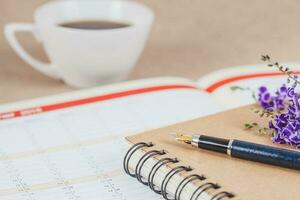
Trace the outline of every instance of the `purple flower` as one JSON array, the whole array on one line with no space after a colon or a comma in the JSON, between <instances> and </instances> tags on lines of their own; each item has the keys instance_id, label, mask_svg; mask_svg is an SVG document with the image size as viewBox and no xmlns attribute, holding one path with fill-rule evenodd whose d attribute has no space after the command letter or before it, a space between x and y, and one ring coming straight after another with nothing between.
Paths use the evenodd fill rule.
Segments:
<instances>
[{"instance_id":1,"label":"purple flower","mask_svg":"<svg viewBox=\"0 0 300 200\"><path fill-rule=\"evenodd\" d=\"M288 92L290 92L291 95L293 91L289 91L287 87L284 85L283 84L275 93L275 95L271 95L271 94L265 86L263 86L259 88L258 101L261 107L267 111L271 112L276 111L282 111L286 109L287 105L286 106L286 101L288 96Z\"/></svg>"},{"instance_id":2,"label":"purple flower","mask_svg":"<svg viewBox=\"0 0 300 200\"><path fill-rule=\"evenodd\" d=\"M295 91L295 87L287 87L284 85L274 93L276 94L272 96L264 86L259 89L259 103L265 110L275 112L275 118L269 122L269 129L274 130L274 134L272 140L275 143L293 145L300 149L300 106L298 98L298 94Z\"/></svg>"}]
</instances>

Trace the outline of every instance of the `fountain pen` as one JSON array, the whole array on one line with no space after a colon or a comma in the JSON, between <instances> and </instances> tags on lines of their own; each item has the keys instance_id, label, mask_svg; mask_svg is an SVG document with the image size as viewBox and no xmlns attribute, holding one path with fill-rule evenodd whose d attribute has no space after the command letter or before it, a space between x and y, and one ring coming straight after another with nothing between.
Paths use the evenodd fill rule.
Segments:
<instances>
[{"instance_id":1,"label":"fountain pen","mask_svg":"<svg viewBox=\"0 0 300 200\"><path fill-rule=\"evenodd\" d=\"M300 170L300 151L284 149L250 142L232 139L226 139L220 138L204 135L189 135L178 133L176 133L176 140L184 142L190 144L195 147L208 150L226 154L232 157L263 163L283 167L293 169Z\"/></svg>"}]
</instances>

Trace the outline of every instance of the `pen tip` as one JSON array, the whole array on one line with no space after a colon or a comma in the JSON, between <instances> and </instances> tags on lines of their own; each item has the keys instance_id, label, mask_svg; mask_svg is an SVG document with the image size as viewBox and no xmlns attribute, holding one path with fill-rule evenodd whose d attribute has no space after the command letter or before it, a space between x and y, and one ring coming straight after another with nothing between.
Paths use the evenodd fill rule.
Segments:
<instances>
[{"instance_id":1,"label":"pen tip","mask_svg":"<svg viewBox=\"0 0 300 200\"><path fill-rule=\"evenodd\" d=\"M173 133L175 132L169 134L174 137L177 141L179 141L187 143L191 143L192 139L192 136L191 135L187 135L179 132L175 133L177 132Z\"/></svg>"}]
</instances>

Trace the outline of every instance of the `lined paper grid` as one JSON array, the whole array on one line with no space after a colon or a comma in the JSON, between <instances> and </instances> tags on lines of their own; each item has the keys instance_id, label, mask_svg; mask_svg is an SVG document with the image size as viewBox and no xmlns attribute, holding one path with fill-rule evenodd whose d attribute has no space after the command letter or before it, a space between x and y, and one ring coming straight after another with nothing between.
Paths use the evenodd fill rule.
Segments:
<instances>
[{"instance_id":1,"label":"lined paper grid","mask_svg":"<svg viewBox=\"0 0 300 200\"><path fill-rule=\"evenodd\" d=\"M123 138L127 133L133 133L174 123L213 113L218 110L210 97L206 94L196 90L186 89L176 89L142 94L114 99L109 101L101 102L23 117L0 122L0 200L46 200L50 199L69 200L97 199L120 200L161 199L161 197L135 180L125 175L122 169L122 161L125 153L129 146Z\"/></svg>"}]
</instances>

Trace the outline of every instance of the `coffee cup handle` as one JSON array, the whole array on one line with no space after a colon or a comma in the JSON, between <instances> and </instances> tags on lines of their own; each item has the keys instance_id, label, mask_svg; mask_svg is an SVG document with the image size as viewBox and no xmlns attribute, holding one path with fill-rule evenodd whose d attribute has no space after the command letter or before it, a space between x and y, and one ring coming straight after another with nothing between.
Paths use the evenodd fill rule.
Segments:
<instances>
[{"instance_id":1,"label":"coffee cup handle","mask_svg":"<svg viewBox=\"0 0 300 200\"><path fill-rule=\"evenodd\" d=\"M8 41L10 45L14 50L21 58L35 69L40 72L53 78L58 79L59 79L59 76L52 65L47 63L42 62L34 58L27 52L24 49L20 44L16 38L16 32L32 32L32 34L34 34L35 28L34 24L28 23L10 23L6 25L5 24L4 32L5 36Z\"/></svg>"}]
</instances>

